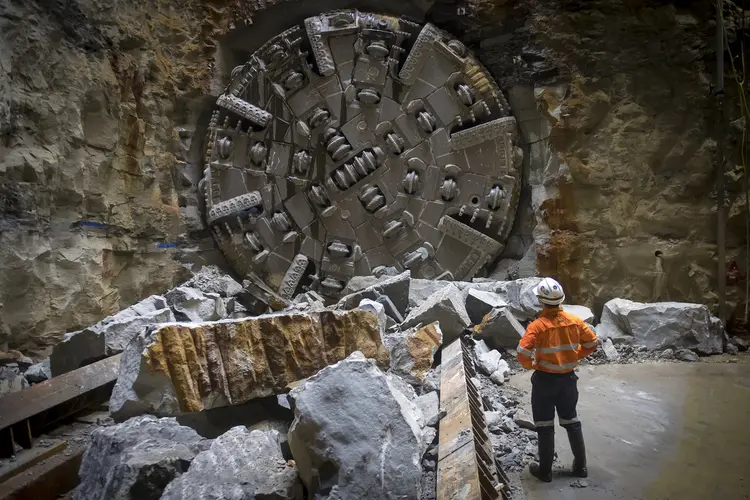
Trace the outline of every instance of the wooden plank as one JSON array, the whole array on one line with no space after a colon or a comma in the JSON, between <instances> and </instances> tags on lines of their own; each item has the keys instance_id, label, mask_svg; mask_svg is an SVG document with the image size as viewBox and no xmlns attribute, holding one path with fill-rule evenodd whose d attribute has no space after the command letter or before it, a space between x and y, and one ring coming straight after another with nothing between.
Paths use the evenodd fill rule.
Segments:
<instances>
[{"instance_id":1,"label":"wooden plank","mask_svg":"<svg viewBox=\"0 0 750 500\"><path fill-rule=\"evenodd\" d=\"M86 446L70 444L68 448L62 453L57 454L29 469L24 473L14 476L0 485L0 500L23 500L36 499L41 500L54 499L74 489L78 483L78 472Z\"/></svg>"},{"instance_id":2,"label":"wooden plank","mask_svg":"<svg viewBox=\"0 0 750 500\"><path fill-rule=\"evenodd\" d=\"M79 396L87 393L114 382L117 378L121 353L35 385L27 389L9 394L0 399L0 429L4 429Z\"/></svg>"},{"instance_id":3,"label":"wooden plank","mask_svg":"<svg viewBox=\"0 0 750 500\"><path fill-rule=\"evenodd\" d=\"M67 442L62 440L54 440L50 446L46 447L42 447L38 446L29 450L21 450L16 456L16 462L7 461L0 465L0 484L23 472L31 467L48 458L59 453L67 447Z\"/></svg>"}]
</instances>

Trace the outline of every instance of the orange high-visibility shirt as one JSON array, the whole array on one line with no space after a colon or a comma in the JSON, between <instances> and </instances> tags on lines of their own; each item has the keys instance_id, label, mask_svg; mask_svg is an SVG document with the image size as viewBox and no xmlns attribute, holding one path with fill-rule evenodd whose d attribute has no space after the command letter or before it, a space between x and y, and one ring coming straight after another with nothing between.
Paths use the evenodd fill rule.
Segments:
<instances>
[{"instance_id":1,"label":"orange high-visibility shirt","mask_svg":"<svg viewBox=\"0 0 750 500\"><path fill-rule=\"evenodd\" d=\"M531 323L526 330L517 349L517 357L524 368L539 370L552 373L564 373L572 371L578 365L578 361L594 352L597 345L597 338L593 330L578 317L564 311L560 308L547 308L542 311L540 318Z\"/></svg>"}]
</instances>

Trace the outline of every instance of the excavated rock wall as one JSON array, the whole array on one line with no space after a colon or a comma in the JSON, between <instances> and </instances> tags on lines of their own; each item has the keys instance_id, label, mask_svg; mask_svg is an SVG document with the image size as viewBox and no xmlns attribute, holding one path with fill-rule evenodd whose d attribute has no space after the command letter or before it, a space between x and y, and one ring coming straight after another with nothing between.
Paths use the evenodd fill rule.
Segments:
<instances>
[{"instance_id":1,"label":"excavated rock wall","mask_svg":"<svg viewBox=\"0 0 750 500\"><path fill-rule=\"evenodd\" d=\"M0 0L0 343L45 345L56 342L64 332L84 327L151 294L162 293L184 278L186 264L220 260L202 223L196 187L202 167L200 141L211 99L221 91L234 64L276 33L307 16L335 8L350 7L408 15L430 21L462 38L477 54L509 96L523 133L526 152L525 183L516 223L498 273L524 276L538 273L558 275L573 302L600 309L605 301L617 296L641 301L653 299L655 281L665 282L660 298L716 304L716 231L711 100L708 96L712 77L714 25L710 2L629 0L501 0L382 2L331 0L236 2L232 0L151 0L140 2L76 0L53 2ZM735 184L730 183L727 257L744 268L744 204ZM738 160L734 127L727 142L730 169ZM735 35L737 12L731 4L726 11L731 41ZM730 306L740 302L740 286L729 286ZM664 275L657 275L656 250L662 250ZM728 109L733 103L732 88L728 88Z\"/></svg>"}]
</instances>

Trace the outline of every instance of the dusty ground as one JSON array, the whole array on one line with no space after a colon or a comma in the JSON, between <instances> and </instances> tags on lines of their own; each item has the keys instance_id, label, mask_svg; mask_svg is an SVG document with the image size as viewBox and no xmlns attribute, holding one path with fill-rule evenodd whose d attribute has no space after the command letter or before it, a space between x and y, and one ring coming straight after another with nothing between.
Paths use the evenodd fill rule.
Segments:
<instances>
[{"instance_id":1,"label":"dusty ground","mask_svg":"<svg viewBox=\"0 0 750 500\"><path fill-rule=\"evenodd\" d=\"M652 363L629 365L584 366L579 369L579 410L587 444L589 477L587 488L571 487L572 478L557 475L549 485L538 482L525 471L521 476L529 500L560 499L646 499L650 500L727 498L736 499L750 498L750 472L746 466L750 450L750 429L747 425L750 414L750 358L743 356L728 363L725 355L701 363ZM565 431L556 427L556 447L562 464L571 464L572 458ZM523 390L530 390L530 371L511 378L511 384ZM525 403L530 412L529 397Z\"/></svg>"}]
</instances>

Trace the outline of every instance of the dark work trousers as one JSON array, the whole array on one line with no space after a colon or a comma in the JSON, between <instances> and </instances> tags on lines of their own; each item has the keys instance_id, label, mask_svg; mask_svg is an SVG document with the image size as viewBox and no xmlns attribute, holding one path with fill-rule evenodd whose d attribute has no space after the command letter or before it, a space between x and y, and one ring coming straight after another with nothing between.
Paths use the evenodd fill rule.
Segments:
<instances>
[{"instance_id":1,"label":"dark work trousers","mask_svg":"<svg viewBox=\"0 0 750 500\"><path fill-rule=\"evenodd\" d=\"M557 413L560 425L570 431L580 431L581 425L577 417L576 409L578 398L577 382L579 377L572 371L567 373L555 374L537 370L532 376L532 409L533 417L538 432L554 432L555 410Z\"/></svg>"}]
</instances>

